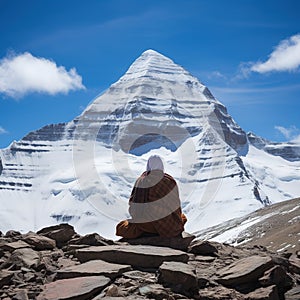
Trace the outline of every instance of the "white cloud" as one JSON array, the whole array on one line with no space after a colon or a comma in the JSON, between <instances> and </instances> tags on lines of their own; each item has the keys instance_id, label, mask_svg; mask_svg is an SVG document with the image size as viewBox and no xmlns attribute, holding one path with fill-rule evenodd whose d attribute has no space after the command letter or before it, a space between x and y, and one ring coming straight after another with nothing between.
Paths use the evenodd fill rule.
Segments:
<instances>
[{"instance_id":1,"label":"white cloud","mask_svg":"<svg viewBox=\"0 0 300 300\"><path fill-rule=\"evenodd\" d=\"M298 136L294 137L291 141L291 142L300 144L300 133Z\"/></svg>"},{"instance_id":2,"label":"white cloud","mask_svg":"<svg viewBox=\"0 0 300 300\"><path fill-rule=\"evenodd\" d=\"M264 62L257 62L251 65L249 70L254 72L263 73L274 71L280 72L281 71L293 71L297 69L300 65L300 33L291 37L280 42L273 52L270 54L268 59Z\"/></svg>"},{"instance_id":3,"label":"white cloud","mask_svg":"<svg viewBox=\"0 0 300 300\"><path fill-rule=\"evenodd\" d=\"M295 141L296 140L300 140L300 129L293 125L288 128L281 126L275 126L275 129L279 131L287 140Z\"/></svg>"},{"instance_id":4,"label":"white cloud","mask_svg":"<svg viewBox=\"0 0 300 300\"><path fill-rule=\"evenodd\" d=\"M77 74L75 68L71 68L68 72L63 66L57 66L56 63L45 58L36 57L26 51L25 53L17 55L13 54L6 57L0 60L0 92L14 98L18 98L28 93L35 92L46 93L52 95L59 93L67 93L72 90L84 89L85 88L82 82L82 77Z\"/></svg>"},{"instance_id":5,"label":"white cloud","mask_svg":"<svg viewBox=\"0 0 300 300\"><path fill-rule=\"evenodd\" d=\"M0 135L3 134L8 133L4 128L0 126Z\"/></svg>"}]
</instances>

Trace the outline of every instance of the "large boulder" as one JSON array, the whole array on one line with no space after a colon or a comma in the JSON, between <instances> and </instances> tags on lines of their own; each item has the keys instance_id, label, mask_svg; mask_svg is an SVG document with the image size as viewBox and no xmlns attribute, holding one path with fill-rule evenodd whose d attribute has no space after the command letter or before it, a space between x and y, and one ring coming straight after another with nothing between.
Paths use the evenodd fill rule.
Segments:
<instances>
[{"instance_id":1,"label":"large boulder","mask_svg":"<svg viewBox=\"0 0 300 300\"><path fill-rule=\"evenodd\" d=\"M77 250L75 255L79 260L81 262L85 262L91 260L102 260L113 263L124 264L130 264L130 265L142 268L157 268L165 261L173 261L188 262L189 256L187 253L177 250L164 247L147 246L141 245L142 246L126 245L111 245L109 246L94 246L82 249Z\"/></svg>"}]
</instances>

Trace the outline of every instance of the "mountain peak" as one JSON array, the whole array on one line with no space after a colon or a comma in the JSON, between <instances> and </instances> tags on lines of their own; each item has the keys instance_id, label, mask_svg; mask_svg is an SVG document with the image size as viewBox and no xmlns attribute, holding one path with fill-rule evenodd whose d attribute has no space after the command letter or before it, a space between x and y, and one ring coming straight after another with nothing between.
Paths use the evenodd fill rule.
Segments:
<instances>
[{"instance_id":1,"label":"mountain peak","mask_svg":"<svg viewBox=\"0 0 300 300\"><path fill-rule=\"evenodd\" d=\"M141 78L145 77L155 79L170 81L199 81L183 68L172 61L171 59L156 51L151 49L148 49L141 54L133 63L125 74L120 80L130 80L136 78Z\"/></svg>"}]
</instances>

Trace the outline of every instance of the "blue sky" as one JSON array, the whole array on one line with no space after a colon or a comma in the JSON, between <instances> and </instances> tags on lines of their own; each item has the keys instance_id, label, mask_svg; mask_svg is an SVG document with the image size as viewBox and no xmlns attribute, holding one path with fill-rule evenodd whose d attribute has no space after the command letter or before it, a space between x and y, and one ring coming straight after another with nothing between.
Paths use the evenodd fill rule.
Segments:
<instances>
[{"instance_id":1,"label":"blue sky","mask_svg":"<svg viewBox=\"0 0 300 300\"><path fill-rule=\"evenodd\" d=\"M299 118L300 104L300 1L296 0L273 1L265 0L225 0L154 0L150 1L130 0L49 1L0 0L0 148L6 147L14 140L19 140L30 131L35 130L47 124L69 121L78 115L94 98L122 76L133 61L145 50L153 49L169 57L189 71L208 87L216 98L227 106L229 112L238 124L246 131L251 131L270 140L281 141L300 139L300 122Z\"/></svg>"}]
</instances>

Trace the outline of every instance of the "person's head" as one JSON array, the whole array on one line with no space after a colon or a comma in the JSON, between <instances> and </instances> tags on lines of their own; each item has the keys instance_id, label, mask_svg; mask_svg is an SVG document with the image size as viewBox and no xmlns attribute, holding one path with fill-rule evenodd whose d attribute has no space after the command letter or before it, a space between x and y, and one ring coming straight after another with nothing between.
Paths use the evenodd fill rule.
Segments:
<instances>
[{"instance_id":1,"label":"person's head","mask_svg":"<svg viewBox=\"0 0 300 300\"><path fill-rule=\"evenodd\" d=\"M148 159L147 166L147 170L148 172L154 170L160 170L164 172L164 168L162 160L158 155L153 155Z\"/></svg>"}]
</instances>

